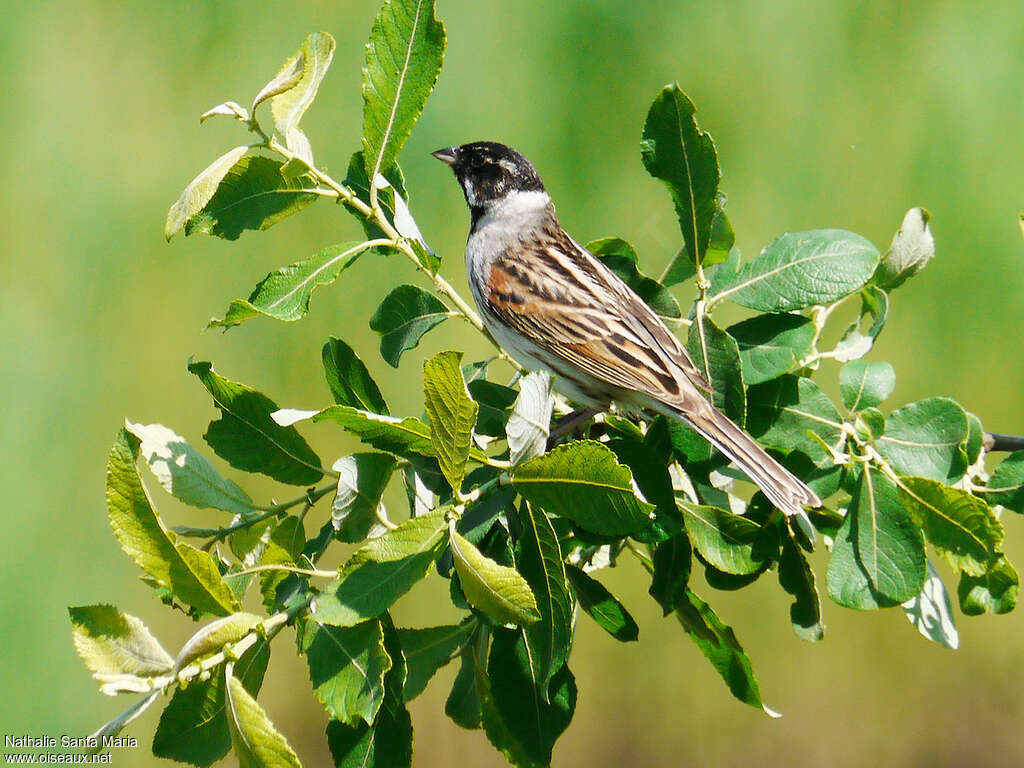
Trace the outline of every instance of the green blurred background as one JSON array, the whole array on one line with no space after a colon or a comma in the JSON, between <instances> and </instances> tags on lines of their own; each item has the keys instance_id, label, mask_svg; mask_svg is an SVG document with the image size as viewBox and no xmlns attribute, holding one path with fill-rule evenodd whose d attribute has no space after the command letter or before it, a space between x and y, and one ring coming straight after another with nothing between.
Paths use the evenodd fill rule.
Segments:
<instances>
[{"instance_id":1,"label":"green blurred background","mask_svg":"<svg viewBox=\"0 0 1024 768\"><path fill-rule=\"evenodd\" d=\"M367 361L396 413L419 413L420 361L441 348L485 348L455 321L435 330L395 373L379 359L367 317L390 286L415 278L403 263L368 256L337 284L315 295L309 318L289 326L259 319L224 335L200 329L270 270L358 232L343 210L322 202L265 233L247 233L235 244L199 237L163 242L164 213L188 180L224 149L248 140L237 125L221 118L199 127L197 115L227 98L246 103L311 30L326 29L339 41L333 68L304 124L320 162L340 175L359 140L362 46L376 11L374 0L322 3L132 2L3 3L0 49L5 85L2 165L7 185L0 216L4 240L0 306L6 371L0 384L5 439L0 442L0 502L4 525L0 724L5 734L85 734L128 704L101 696L73 652L65 606L109 601L144 619L173 650L188 636L189 621L159 606L109 532L102 493L105 455L123 419L166 423L198 445L214 410L184 366L190 355L213 360L221 373L260 388L288 407L318 407L329 400L320 369L320 346L331 333L348 339ZM1024 433L1024 366L1018 334L1024 322L1024 247L1017 227L1024 129L1024 17L1019 3L893 2L666 2L440 1L449 36L445 72L402 157L415 215L453 284L465 288L461 255L469 217L450 172L428 156L437 147L486 137L512 143L535 161L569 230L582 240L616 234L636 243L648 272L658 273L680 240L666 193L642 171L637 144L647 107L663 83L678 80L716 140L739 245L748 257L782 231L837 226L862 233L884 249L909 206L929 208L939 253L927 270L895 293L889 324L871 358L892 360L899 374L893 405L936 394L952 395L996 431ZM786 714L777 721L736 703L674 621L661 618L633 563L602 576L642 625L640 643L621 646L581 619L573 665L581 689L575 721L555 750L556 765L852 765L972 766L1024 764L1020 670L1024 661L1023 615L960 619L961 651L948 652L922 639L898 611L858 615L826 602L827 638L816 646L799 641L789 629L787 600L770 575L739 595L700 589L746 643L768 704ZM284 635L278 641L261 701L308 766L325 765L324 712L312 697L305 668ZM418 766L504 764L480 733L460 731L441 712L454 669L445 669L413 706ZM443 617L444 585L435 577L400 603L399 622L421 626ZM114 754L117 765L149 765L156 707L129 730L141 747ZM354 447L331 427L305 430L326 460ZM176 507L160 493L156 496L171 523L220 524L223 518ZM1024 565L1023 526L1008 518L1009 553ZM256 499L295 493L258 480L247 484ZM820 378L834 392L835 368L826 366Z\"/></svg>"}]
</instances>

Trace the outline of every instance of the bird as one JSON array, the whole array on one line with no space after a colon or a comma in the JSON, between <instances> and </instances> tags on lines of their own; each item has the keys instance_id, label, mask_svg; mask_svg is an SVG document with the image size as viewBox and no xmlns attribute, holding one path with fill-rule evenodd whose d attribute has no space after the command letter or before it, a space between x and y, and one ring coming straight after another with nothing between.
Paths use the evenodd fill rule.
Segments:
<instances>
[{"instance_id":1,"label":"bird","mask_svg":"<svg viewBox=\"0 0 1024 768\"><path fill-rule=\"evenodd\" d=\"M613 402L626 409L660 413L684 421L736 464L786 516L795 516L805 532L812 530L804 507L821 507L821 500L806 484L793 475L708 400L709 383L680 342L655 312L617 275L569 235L560 224L551 199L533 165L516 149L494 141L478 141L436 150L432 155L450 167L463 191L472 216L465 254L469 286L486 328L504 351L527 370L545 370L555 375L553 387L572 401L596 410L606 410Z\"/></svg>"}]
</instances>

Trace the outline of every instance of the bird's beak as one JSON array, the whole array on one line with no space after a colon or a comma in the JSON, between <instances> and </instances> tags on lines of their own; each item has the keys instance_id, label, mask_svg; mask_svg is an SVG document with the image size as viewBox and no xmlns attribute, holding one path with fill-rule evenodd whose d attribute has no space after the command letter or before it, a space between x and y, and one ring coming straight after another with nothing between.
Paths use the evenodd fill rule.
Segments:
<instances>
[{"instance_id":1,"label":"bird's beak","mask_svg":"<svg viewBox=\"0 0 1024 768\"><path fill-rule=\"evenodd\" d=\"M451 166L455 164L456 160L457 147L446 147L432 152L432 156L441 161L447 165Z\"/></svg>"}]
</instances>

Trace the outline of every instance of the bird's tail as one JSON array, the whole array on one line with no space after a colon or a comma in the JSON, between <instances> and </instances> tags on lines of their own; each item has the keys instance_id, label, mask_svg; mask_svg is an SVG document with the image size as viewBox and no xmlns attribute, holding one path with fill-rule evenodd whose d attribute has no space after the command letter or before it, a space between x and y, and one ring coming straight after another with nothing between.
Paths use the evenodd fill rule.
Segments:
<instances>
[{"instance_id":1,"label":"bird's tail","mask_svg":"<svg viewBox=\"0 0 1024 768\"><path fill-rule=\"evenodd\" d=\"M804 483L773 458L747 434L720 412L711 407L685 412L674 409L675 414L683 419L699 433L736 463L741 470L762 490L775 506L790 516L799 516L810 533L810 522L803 507L820 507L822 503L818 496Z\"/></svg>"}]
</instances>

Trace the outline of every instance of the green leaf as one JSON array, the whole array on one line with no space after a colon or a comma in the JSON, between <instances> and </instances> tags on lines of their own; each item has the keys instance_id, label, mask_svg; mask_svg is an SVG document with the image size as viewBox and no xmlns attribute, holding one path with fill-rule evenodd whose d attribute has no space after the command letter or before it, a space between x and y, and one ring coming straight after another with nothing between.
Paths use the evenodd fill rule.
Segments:
<instances>
[{"instance_id":1,"label":"green leaf","mask_svg":"<svg viewBox=\"0 0 1024 768\"><path fill-rule=\"evenodd\" d=\"M508 416L506 412L514 403L519 393L513 388L482 379L477 379L470 381L467 377L467 388L471 397L480 405L475 433L491 437L506 438L505 425ZM465 378L467 366L463 365L462 370Z\"/></svg>"},{"instance_id":2,"label":"green leaf","mask_svg":"<svg viewBox=\"0 0 1024 768\"><path fill-rule=\"evenodd\" d=\"M246 514L254 510L254 504L246 492L233 482L221 476L209 461L199 453L181 437L165 426L157 424L145 425L126 422L126 429L140 441L140 451L154 475L166 490L181 501L199 508L216 508L235 514Z\"/></svg>"},{"instance_id":3,"label":"green leaf","mask_svg":"<svg viewBox=\"0 0 1024 768\"><path fill-rule=\"evenodd\" d=\"M346 430L356 435L361 441L378 449L402 456L415 455L434 457L434 450L429 429L426 424L414 417L399 418L373 413L344 405L338 405L329 407L313 415L312 420L318 422L329 420L338 424Z\"/></svg>"},{"instance_id":4,"label":"green leaf","mask_svg":"<svg viewBox=\"0 0 1024 768\"><path fill-rule=\"evenodd\" d=\"M787 453L795 450L804 453L819 467L832 464L832 458L816 438L807 433L811 432L831 447L840 448L843 442L842 417L827 395L809 378L786 375L750 388L748 398L750 405L747 423L748 432L763 445Z\"/></svg>"},{"instance_id":5,"label":"green leaf","mask_svg":"<svg viewBox=\"0 0 1024 768\"><path fill-rule=\"evenodd\" d=\"M271 103L271 111L277 131L285 140L286 146L311 165L313 159L307 140L298 127L300 120L315 98L319 87L331 63L335 48L335 40L329 33L315 31L304 40L292 71L301 66L299 78L288 88L273 96ZM286 79L290 82L292 78L286 74Z\"/></svg>"},{"instance_id":6,"label":"green leaf","mask_svg":"<svg viewBox=\"0 0 1024 768\"><path fill-rule=\"evenodd\" d=\"M541 617L536 600L527 581L513 568L504 566L485 556L469 541L452 528L450 532L450 542L455 568L458 574L463 593L470 604L501 624L526 624L538 621Z\"/></svg>"},{"instance_id":7,"label":"green leaf","mask_svg":"<svg viewBox=\"0 0 1024 768\"><path fill-rule=\"evenodd\" d=\"M376 718L372 724L357 722L353 725L347 725L337 720L329 721L327 728L327 740L335 765L341 768L410 768L412 763L413 733L411 719L402 698L402 686L407 672L397 632L392 625L389 615L385 614L382 621L384 632L384 648L393 662L384 679L385 696Z\"/></svg>"},{"instance_id":8,"label":"green leaf","mask_svg":"<svg viewBox=\"0 0 1024 768\"><path fill-rule=\"evenodd\" d=\"M346 405L375 413L388 415L390 411L377 385L369 373L365 365L352 348L341 339L331 337L323 347L322 356L326 379L336 404Z\"/></svg>"},{"instance_id":9,"label":"green leaf","mask_svg":"<svg viewBox=\"0 0 1024 768\"><path fill-rule=\"evenodd\" d=\"M691 101L679 88L676 83L665 87L655 99L646 118L641 145L642 160L648 173L665 183L671 194L687 249L695 258L696 263L702 263L710 241L712 224L718 205L717 191L720 176L714 143L710 135L700 130L694 117L696 109Z\"/></svg>"},{"instance_id":10,"label":"green leaf","mask_svg":"<svg viewBox=\"0 0 1024 768\"><path fill-rule=\"evenodd\" d=\"M859 316L844 332L830 356L842 363L861 358L871 350L877 338L885 327L889 309L889 302L887 294L875 285L869 284L861 292L861 306ZM870 325L865 324L870 320Z\"/></svg>"},{"instance_id":11,"label":"green leaf","mask_svg":"<svg viewBox=\"0 0 1024 768\"><path fill-rule=\"evenodd\" d=\"M746 518L716 507L695 505L681 502L680 507L684 513L687 532L693 545L702 556L717 569L729 574L746 575L755 573L765 568L765 562L756 556L754 551L757 539L762 531L760 526Z\"/></svg>"},{"instance_id":12,"label":"green leaf","mask_svg":"<svg viewBox=\"0 0 1024 768\"><path fill-rule=\"evenodd\" d=\"M265 395L244 385L217 375L209 362L189 362L188 371L197 376L212 397L216 406L222 413L220 420L211 422L204 438L217 454L233 466L244 471L263 473L281 482L296 485L310 485L321 479L323 475L318 457L294 427L281 427L270 417L278 408L277 404Z\"/></svg>"},{"instance_id":13,"label":"green leaf","mask_svg":"<svg viewBox=\"0 0 1024 768\"><path fill-rule=\"evenodd\" d=\"M659 543L654 551L652 561L652 580L648 592L661 606L665 617L673 612L679 597L686 588L692 569L692 550L690 539L683 532Z\"/></svg>"},{"instance_id":14,"label":"green leaf","mask_svg":"<svg viewBox=\"0 0 1024 768\"><path fill-rule=\"evenodd\" d=\"M944 557L953 568L973 576L983 576L1000 554L1003 538L1003 527L985 502L966 492L923 477L902 477L899 482L900 496L904 506L924 532L928 540Z\"/></svg>"},{"instance_id":15,"label":"green leaf","mask_svg":"<svg viewBox=\"0 0 1024 768\"><path fill-rule=\"evenodd\" d=\"M397 368L402 354L407 350L415 348L425 333L445 320L451 314L447 306L429 292L412 285L406 284L397 287L389 293L378 307L370 321L370 328L381 335L380 348L381 356L391 365Z\"/></svg>"},{"instance_id":16,"label":"green leaf","mask_svg":"<svg viewBox=\"0 0 1024 768\"><path fill-rule=\"evenodd\" d=\"M879 261L879 254L874 245L861 236L842 230L827 229L785 234L773 240L757 257L742 265L729 282L716 287L716 292L709 299L709 307L727 298L741 305L764 312L784 312L816 305L826 305L857 291L870 279Z\"/></svg>"},{"instance_id":17,"label":"green leaf","mask_svg":"<svg viewBox=\"0 0 1024 768\"><path fill-rule=\"evenodd\" d=\"M231 738L225 708L225 677L216 672L207 680L192 680L187 687L178 687L162 714L154 735L152 751L154 756L205 767L224 757L231 748ZM235 664L234 672L247 691L255 696L261 686L270 657L270 645L260 638Z\"/></svg>"},{"instance_id":18,"label":"green leaf","mask_svg":"<svg viewBox=\"0 0 1024 768\"><path fill-rule=\"evenodd\" d=\"M824 627L820 600L816 586L815 576L802 549L796 544L792 537L787 535L783 539L778 569L778 580L783 589L795 599L790 608L790 617L795 634L802 639L815 642L824 637Z\"/></svg>"},{"instance_id":19,"label":"green leaf","mask_svg":"<svg viewBox=\"0 0 1024 768\"><path fill-rule=\"evenodd\" d=\"M874 590L895 602L903 602L911 599L923 589L926 573L924 543L921 533L904 509L896 487L885 475L865 467L861 474L858 490L854 494L846 514L854 516L853 524L856 537L854 541L856 555Z\"/></svg>"},{"instance_id":20,"label":"green leaf","mask_svg":"<svg viewBox=\"0 0 1024 768\"><path fill-rule=\"evenodd\" d=\"M264 711L246 689L241 681L232 674L230 664L225 668L226 684L226 706L232 743L240 768L301 768L300 761L283 736L276 730Z\"/></svg>"},{"instance_id":21,"label":"green leaf","mask_svg":"<svg viewBox=\"0 0 1024 768\"><path fill-rule=\"evenodd\" d=\"M879 405L890 395L895 387L895 372L893 366L886 362L870 362L858 361L847 362L840 370L840 391L845 406L851 411L859 411Z\"/></svg>"},{"instance_id":22,"label":"green leaf","mask_svg":"<svg viewBox=\"0 0 1024 768\"><path fill-rule=\"evenodd\" d=\"M359 542L366 538L374 524L378 522L377 512L384 492L397 462L394 456L381 453L358 453L340 459L331 467L339 474L337 495L332 506L332 519L339 538L347 542Z\"/></svg>"},{"instance_id":23,"label":"green leaf","mask_svg":"<svg viewBox=\"0 0 1024 768\"><path fill-rule=\"evenodd\" d=\"M891 413L886 423L885 433L875 444L879 451L900 475L927 477L947 483L952 482L962 477L967 468L966 445L969 435L968 416L961 406L949 398L932 397L909 404Z\"/></svg>"},{"instance_id":24,"label":"green leaf","mask_svg":"<svg viewBox=\"0 0 1024 768\"><path fill-rule=\"evenodd\" d=\"M277 75L272 79L258 92L251 105L250 113L254 115L258 106L265 101L296 86L302 77L305 61L301 50L285 60Z\"/></svg>"},{"instance_id":25,"label":"green leaf","mask_svg":"<svg viewBox=\"0 0 1024 768\"><path fill-rule=\"evenodd\" d=\"M444 25L434 17L434 0L386 0L378 12L367 44L366 65L363 71L363 140L367 174L369 180L392 167L423 109L441 70L446 42Z\"/></svg>"},{"instance_id":26,"label":"green leaf","mask_svg":"<svg viewBox=\"0 0 1024 768\"><path fill-rule=\"evenodd\" d=\"M742 426L746 417L746 400L740 352L736 341L727 333L718 327L709 316L698 314L689 329L686 347L701 373L711 386L714 405L725 412L733 421Z\"/></svg>"},{"instance_id":27,"label":"green leaf","mask_svg":"<svg viewBox=\"0 0 1024 768\"><path fill-rule=\"evenodd\" d=\"M240 158L224 175L212 197L184 224L186 236L198 233L211 235L235 241L244 230L265 230L281 220L313 203L319 195L305 190L317 187L315 180L307 174L286 177L282 173L283 163L266 157L251 155Z\"/></svg>"},{"instance_id":28,"label":"green leaf","mask_svg":"<svg viewBox=\"0 0 1024 768\"><path fill-rule=\"evenodd\" d=\"M573 592L581 608L603 629L614 638L622 642L638 641L638 626L625 607L598 581L587 574L581 569L572 565L565 565L566 573L572 586Z\"/></svg>"},{"instance_id":29,"label":"green leaf","mask_svg":"<svg viewBox=\"0 0 1024 768\"><path fill-rule=\"evenodd\" d=\"M144 678L154 677L169 672L174 665L174 661L139 618L121 612L112 605L100 605L69 607L75 649L97 682L104 686L103 691L113 694L122 689L117 683L123 678L129 678L128 683L136 680L145 686ZM110 690L105 687L111 684L116 686Z\"/></svg>"},{"instance_id":30,"label":"green leaf","mask_svg":"<svg viewBox=\"0 0 1024 768\"><path fill-rule=\"evenodd\" d=\"M223 179L250 148L246 145L234 148L215 160L189 183L169 210L166 219L164 233L168 241L210 202Z\"/></svg>"},{"instance_id":31,"label":"green leaf","mask_svg":"<svg viewBox=\"0 0 1024 768\"><path fill-rule=\"evenodd\" d=\"M653 505L639 499L633 491L631 471L616 461L615 455L605 446L594 441L578 441L557 447L547 454L522 463L513 471L513 483L522 496L549 513L571 520L586 530L603 535L626 535L639 532L649 525Z\"/></svg>"},{"instance_id":32,"label":"green leaf","mask_svg":"<svg viewBox=\"0 0 1024 768\"><path fill-rule=\"evenodd\" d=\"M250 113L246 109L236 102L232 101L227 101L213 107L205 112L200 117L200 124L215 116L223 116L230 117L240 122L247 124L250 122Z\"/></svg>"},{"instance_id":33,"label":"green leaf","mask_svg":"<svg viewBox=\"0 0 1024 768\"><path fill-rule=\"evenodd\" d=\"M738 346L744 383L749 386L771 380L796 369L801 361L811 350L815 335L815 327L811 320L799 314L762 314L736 324L727 329L728 334L734 338Z\"/></svg>"},{"instance_id":34,"label":"green leaf","mask_svg":"<svg viewBox=\"0 0 1024 768\"><path fill-rule=\"evenodd\" d=\"M145 573L152 577L160 587L168 589L174 597L208 614L226 615L239 609L238 602L221 579L220 573L210 554L196 549L185 543L177 543L174 534L166 530L158 516L140 479L136 465L140 442L123 428L110 453L107 467L106 494L110 524L122 548Z\"/></svg>"},{"instance_id":35,"label":"green leaf","mask_svg":"<svg viewBox=\"0 0 1024 768\"><path fill-rule=\"evenodd\" d=\"M441 471L456 492L460 490L472 444L473 430L476 423L479 406L470 396L460 368L462 352L447 351L439 354L424 363L424 387L425 405L430 421L431 438Z\"/></svg>"},{"instance_id":36,"label":"green leaf","mask_svg":"<svg viewBox=\"0 0 1024 768\"><path fill-rule=\"evenodd\" d=\"M539 683L544 687L568 659L573 636L574 605L569 589L560 543L556 532L544 511L524 503L519 508L518 518L522 531L516 543L516 563L536 599L540 620L524 627L524 635Z\"/></svg>"},{"instance_id":37,"label":"green leaf","mask_svg":"<svg viewBox=\"0 0 1024 768\"><path fill-rule=\"evenodd\" d=\"M732 628L722 622L706 602L686 588L680 595L676 605L676 617L687 633L725 681L733 695L739 700L753 707L759 708L772 717L780 716L765 706L749 659L736 638Z\"/></svg>"},{"instance_id":38,"label":"green leaf","mask_svg":"<svg viewBox=\"0 0 1024 768\"><path fill-rule=\"evenodd\" d=\"M1016 570L1002 554L990 566L983 576L972 576L965 573L961 575L958 591L958 596L961 609L965 615L979 615L986 613L1004 614L1013 610L1016 604L1020 581Z\"/></svg>"},{"instance_id":39,"label":"green leaf","mask_svg":"<svg viewBox=\"0 0 1024 768\"><path fill-rule=\"evenodd\" d=\"M539 371L527 374L519 380L520 391L505 427L510 455L510 462L515 465L544 454L549 436L554 400L551 389L552 379L548 372Z\"/></svg>"},{"instance_id":40,"label":"green leaf","mask_svg":"<svg viewBox=\"0 0 1024 768\"><path fill-rule=\"evenodd\" d=\"M639 270L637 253L631 244L620 238L610 237L592 241L585 248L606 265L619 277L653 310L659 315L672 318L680 318L682 314L677 301L671 292L657 281L645 275Z\"/></svg>"},{"instance_id":41,"label":"green leaf","mask_svg":"<svg viewBox=\"0 0 1024 768\"><path fill-rule=\"evenodd\" d=\"M890 607L899 603L875 591L856 553L856 544L858 537L855 514L847 514L835 537L827 572L827 583L829 596L840 605L858 610L875 610L881 607Z\"/></svg>"},{"instance_id":42,"label":"green leaf","mask_svg":"<svg viewBox=\"0 0 1024 768\"><path fill-rule=\"evenodd\" d=\"M717 196L717 206L711 227L710 240L702 262L705 268L723 262L731 255L735 242L735 236L733 228L724 210L726 196L720 192ZM694 276L696 271L695 261L685 243L670 262L661 278L662 285L668 287L682 282Z\"/></svg>"},{"instance_id":43,"label":"green leaf","mask_svg":"<svg viewBox=\"0 0 1024 768\"><path fill-rule=\"evenodd\" d=\"M959 644L959 636L954 622L951 603L946 588L933 565L928 560L927 564L928 574L921 592L916 596L902 605L908 619L918 630L925 637L948 648L955 650Z\"/></svg>"},{"instance_id":44,"label":"green leaf","mask_svg":"<svg viewBox=\"0 0 1024 768\"><path fill-rule=\"evenodd\" d=\"M391 669L392 661L385 649L383 631L379 621L373 620L348 627L337 627L310 621L303 623L298 640L300 653L305 654L315 695L333 718L348 724L354 724L360 719L371 725L385 697L384 682L385 674Z\"/></svg>"},{"instance_id":45,"label":"green leaf","mask_svg":"<svg viewBox=\"0 0 1024 768\"><path fill-rule=\"evenodd\" d=\"M351 626L381 614L425 575L440 553L443 532L446 527L444 508L431 513L404 521L394 530L368 543L353 554L340 568L339 580L328 585L316 600L313 618L318 621L336 626Z\"/></svg>"},{"instance_id":46,"label":"green leaf","mask_svg":"<svg viewBox=\"0 0 1024 768\"><path fill-rule=\"evenodd\" d=\"M460 660L460 667L453 685L445 704L445 713L459 726L470 730L480 728L481 724L481 700L477 684L478 676L483 677L482 673L478 672L475 655L471 648L463 649Z\"/></svg>"},{"instance_id":47,"label":"green leaf","mask_svg":"<svg viewBox=\"0 0 1024 768\"><path fill-rule=\"evenodd\" d=\"M935 253L935 243L928 224L931 215L923 208L912 208L906 214L899 229L894 236L888 251L882 259L874 276L874 282L882 288L892 290L926 266Z\"/></svg>"},{"instance_id":48,"label":"green leaf","mask_svg":"<svg viewBox=\"0 0 1024 768\"><path fill-rule=\"evenodd\" d=\"M496 630L492 641L487 666L490 707L485 707L484 723L488 736L505 755L517 765L525 765L512 757L519 752L534 764L548 766L555 741L568 726L575 709L577 691L574 678L567 666L561 666L545 688L520 631L510 630ZM505 731L506 738L510 737L513 743L495 743L496 725ZM493 723L494 718L500 718L500 724Z\"/></svg>"},{"instance_id":49,"label":"green leaf","mask_svg":"<svg viewBox=\"0 0 1024 768\"><path fill-rule=\"evenodd\" d=\"M454 653L468 642L476 625L471 622L464 622L458 625L450 625L419 629L406 628L397 630L408 668L408 672L403 689L403 698L407 703L419 695L436 672L451 661Z\"/></svg>"},{"instance_id":50,"label":"green leaf","mask_svg":"<svg viewBox=\"0 0 1024 768\"><path fill-rule=\"evenodd\" d=\"M1024 513L1024 451L1017 451L1012 453L995 468L984 491L986 499L992 504L997 504L1019 513Z\"/></svg>"},{"instance_id":51,"label":"green leaf","mask_svg":"<svg viewBox=\"0 0 1024 768\"><path fill-rule=\"evenodd\" d=\"M312 293L317 287L331 284L367 250L369 244L361 242L349 242L328 247L308 258L272 272L259 282L247 299L234 299L222 319L213 318L206 328L217 327L231 328L257 316L265 316L286 322L297 321L307 314Z\"/></svg>"}]
</instances>

